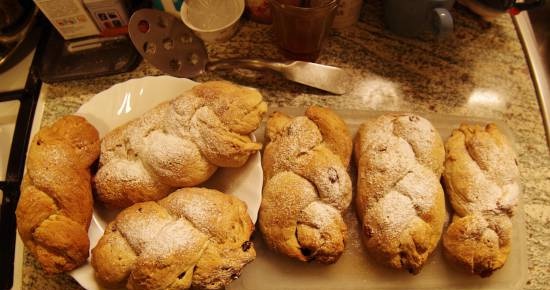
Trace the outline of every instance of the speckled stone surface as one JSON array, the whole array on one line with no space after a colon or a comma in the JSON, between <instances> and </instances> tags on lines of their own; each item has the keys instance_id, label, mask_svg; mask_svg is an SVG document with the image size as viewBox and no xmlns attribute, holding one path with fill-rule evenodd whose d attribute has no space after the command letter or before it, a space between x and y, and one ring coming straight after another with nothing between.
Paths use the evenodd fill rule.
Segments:
<instances>
[{"instance_id":1,"label":"speckled stone surface","mask_svg":"<svg viewBox=\"0 0 550 290\"><path fill-rule=\"evenodd\" d=\"M303 106L318 104L340 109L392 110L485 117L503 120L515 133L524 192L523 199L526 216L528 259L528 279L523 289L550 289L550 156L537 100L523 52L510 17L504 14L490 25L483 22L464 8L457 6L452 12L455 17L455 33L450 39L436 40L429 35L417 40L397 37L384 29L379 1L369 1L363 8L360 22L353 27L331 34L317 62L346 68L352 74L353 90L344 96L327 95L320 91L288 82L276 75L267 73L253 73L245 71L208 73L195 79L197 81L224 79L259 88L268 102L274 106ZM74 112L95 94L119 82L147 75L160 75L159 71L144 62L133 72L106 77L44 85L47 90L43 125L51 123L60 116ZM227 43L211 45L207 48L212 59L231 57L283 58L272 43L269 26L244 21L238 34ZM43 274L32 257L25 253L23 276L23 289L79 289L78 284L67 275L48 277Z\"/></svg>"}]
</instances>

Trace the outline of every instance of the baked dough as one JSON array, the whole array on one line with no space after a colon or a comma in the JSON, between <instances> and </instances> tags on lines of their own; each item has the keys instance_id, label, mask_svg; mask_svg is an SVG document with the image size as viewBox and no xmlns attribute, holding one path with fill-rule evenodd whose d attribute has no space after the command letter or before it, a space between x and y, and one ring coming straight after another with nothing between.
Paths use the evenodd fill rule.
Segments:
<instances>
[{"instance_id":1,"label":"baked dough","mask_svg":"<svg viewBox=\"0 0 550 290\"><path fill-rule=\"evenodd\" d=\"M97 130L82 117L69 115L57 120L52 126L42 128L34 137L30 145L27 158L26 171L21 187L21 194L16 211L17 225L19 233L25 245L41 265L45 272L51 274L70 271L85 263L89 252L88 230L93 212L93 201L91 189L91 181L90 166L98 158L100 149L99 142L99 136Z\"/></svg>"},{"instance_id":2,"label":"baked dough","mask_svg":"<svg viewBox=\"0 0 550 290\"><path fill-rule=\"evenodd\" d=\"M104 137L101 143L100 167L94 180L98 198L109 207L126 207L134 203L160 199L177 188L195 186L205 181L220 167L240 167L247 161L250 155L261 149L261 144L252 141L248 135L257 129L268 107L257 90L222 81L214 81L197 85L173 100L163 103L147 112L143 116L115 129Z\"/></svg>"},{"instance_id":3,"label":"baked dough","mask_svg":"<svg viewBox=\"0 0 550 290\"><path fill-rule=\"evenodd\" d=\"M314 106L309 108L304 116L292 118L277 112L271 115L267 122L266 133L267 144L263 156L264 181L263 196L259 214L259 227L269 248L302 261L315 260L324 263L335 263L344 250L347 228L341 214L348 208L352 197L351 182L347 170L352 149L352 141L345 124L335 113L328 109Z\"/></svg>"},{"instance_id":4,"label":"baked dough","mask_svg":"<svg viewBox=\"0 0 550 290\"><path fill-rule=\"evenodd\" d=\"M250 238L254 227L247 213L246 205L236 197L213 190L202 188L183 188L156 202L151 201L136 204L120 212L114 221L108 225L104 234L92 252L92 264L97 279L104 287L115 288L125 286L129 289L189 289L221 289L239 276L241 269L255 258L255 251Z\"/></svg>"},{"instance_id":5,"label":"baked dough","mask_svg":"<svg viewBox=\"0 0 550 290\"><path fill-rule=\"evenodd\" d=\"M483 277L489 276L496 270L503 266L510 251L512 230L511 218L518 201L521 190L519 178L519 172L514 153L506 139L494 124L489 124L485 126L463 124L453 132L446 144L447 155L443 177L447 193L454 211L452 222L443 237L444 252L447 258L460 265L468 271Z\"/></svg>"},{"instance_id":6,"label":"baked dough","mask_svg":"<svg viewBox=\"0 0 550 290\"><path fill-rule=\"evenodd\" d=\"M364 243L371 256L381 263L396 269L405 269L412 273L418 273L436 246L441 236L445 216L444 193L439 181L443 169L444 153L443 143L439 134L429 121L414 114L387 114L366 122L359 128L355 142L355 154L358 170L356 205L357 213L361 223Z\"/></svg>"}]
</instances>

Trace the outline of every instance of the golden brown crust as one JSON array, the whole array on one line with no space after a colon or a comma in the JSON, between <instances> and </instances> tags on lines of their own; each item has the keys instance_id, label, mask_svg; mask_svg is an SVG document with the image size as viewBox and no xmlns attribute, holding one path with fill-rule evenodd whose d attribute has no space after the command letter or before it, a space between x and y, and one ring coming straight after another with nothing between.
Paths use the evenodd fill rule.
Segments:
<instances>
[{"instance_id":1,"label":"golden brown crust","mask_svg":"<svg viewBox=\"0 0 550 290\"><path fill-rule=\"evenodd\" d=\"M343 161L349 160L350 156L344 156L345 152L352 147L351 139L342 120L328 109L314 107L306 111L307 117L292 118L277 112L271 115L267 122L266 137L268 141L263 154L263 165L265 181L262 202L259 214L259 226L268 245L271 249L302 261L315 260L324 263L335 263L343 252L347 232L347 228L342 217L342 212L347 209L351 200L351 182ZM340 147L336 152L330 149Z\"/></svg>"},{"instance_id":2,"label":"golden brown crust","mask_svg":"<svg viewBox=\"0 0 550 290\"><path fill-rule=\"evenodd\" d=\"M156 202L137 203L119 213L115 220L110 223L98 244L92 251L92 263L97 280L106 287L113 288L125 286L131 289L187 289L191 287L195 289L221 289L237 277L244 266L255 258L255 250L249 240L254 228L246 209L246 205L235 197L213 190L202 188L186 188L179 190Z\"/></svg>"},{"instance_id":3,"label":"golden brown crust","mask_svg":"<svg viewBox=\"0 0 550 290\"><path fill-rule=\"evenodd\" d=\"M266 122L265 135L266 143L277 138L278 135L283 132L284 129L292 119L288 116L280 112L273 112L269 117Z\"/></svg>"},{"instance_id":4,"label":"golden brown crust","mask_svg":"<svg viewBox=\"0 0 550 290\"><path fill-rule=\"evenodd\" d=\"M99 154L99 138L97 130L83 118L78 116L66 116L56 121L52 126L42 128L34 137L30 146L27 159L27 170L21 186L21 195L16 212L18 230L24 243L41 264L45 272L52 274L69 271L85 263L89 250L89 242L87 231L92 217L93 205L91 186L90 166L97 158Z\"/></svg>"},{"instance_id":5,"label":"golden brown crust","mask_svg":"<svg viewBox=\"0 0 550 290\"><path fill-rule=\"evenodd\" d=\"M357 213L362 225L363 240L369 253L378 261L395 269L405 269L413 273L418 273L436 247L441 235L445 214L443 190L439 181L444 155L444 151L441 139L438 133L428 121L418 116L410 114L387 114L364 123L358 131L355 142L355 157L357 161L358 174L356 202Z\"/></svg>"},{"instance_id":6,"label":"golden brown crust","mask_svg":"<svg viewBox=\"0 0 550 290\"><path fill-rule=\"evenodd\" d=\"M347 167L349 164L353 148L351 136L347 126L343 120L330 109L316 106L311 106L306 110L305 115L317 125L323 137L323 141L330 150L340 157L343 164Z\"/></svg>"},{"instance_id":7,"label":"golden brown crust","mask_svg":"<svg viewBox=\"0 0 550 290\"><path fill-rule=\"evenodd\" d=\"M203 182L212 176L218 167L240 167L247 161L249 156L261 149L261 144L252 141L248 135L258 127L267 108L267 104L263 102L261 94L256 90L235 85L229 82L215 81L198 85L173 100L163 103L147 112L139 118L116 128L104 137L101 144L100 168L95 177L95 186L100 200L109 206L122 208L138 202L158 200L177 188L194 186Z\"/></svg>"},{"instance_id":8,"label":"golden brown crust","mask_svg":"<svg viewBox=\"0 0 550 290\"><path fill-rule=\"evenodd\" d=\"M444 255L470 272L485 277L503 266L510 251L512 226L511 219L520 194L519 173L515 159L515 155L505 138L494 124L489 124L485 127L463 124L454 131L446 143L447 155L443 177L446 190L454 210L454 216L451 224L443 237Z\"/></svg>"}]
</instances>

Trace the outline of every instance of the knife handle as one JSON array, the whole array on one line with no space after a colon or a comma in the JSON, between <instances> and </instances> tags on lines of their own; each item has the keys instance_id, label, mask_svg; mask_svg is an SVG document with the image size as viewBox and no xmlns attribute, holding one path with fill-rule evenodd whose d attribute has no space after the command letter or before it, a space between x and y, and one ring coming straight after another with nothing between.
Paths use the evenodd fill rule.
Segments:
<instances>
[{"instance_id":1,"label":"knife handle","mask_svg":"<svg viewBox=\"0 0 550 290\"><path fill-rule=\"evenodd\" d=\"M272 70L277 72L281 72L288 65L284 63L268 61L257 59L249 59L235 58L208 62L206 66L206 71L223 70L228 70L238 68L243 68L255 70Z\"/></svg>"}]
</instances>

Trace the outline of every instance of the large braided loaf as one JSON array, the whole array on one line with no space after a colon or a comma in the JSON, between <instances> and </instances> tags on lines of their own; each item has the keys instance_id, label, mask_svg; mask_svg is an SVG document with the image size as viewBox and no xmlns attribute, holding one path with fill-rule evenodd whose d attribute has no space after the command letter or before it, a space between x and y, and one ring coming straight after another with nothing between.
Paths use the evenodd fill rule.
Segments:
<instances>
[{"instance_id":1,"label":"large braided loaf","mask_svg":"<svg viewBox=\"0 0 550 290\"><path fill-rule=\"evenodd\" d=\"M443 237L444 252L448 258L456 262L472 273L482 276L488 276L494 271L502 267L510 251L512 227L511 218L519 197L520 191L519 172L516 162L514 153L507 141L494 124L490 124L484 127L476 125L462 125L452 133L446 144L447 156L445 164L444 181L454 212L452 222Z\"/></svg>"},{"instance_id":2,"label":"large braided loaf","mask_svg":"<svg viewBox=\"0 0 550 290\"><path fill-rule=\"evenodd\" d=\"M235 85L228 82L216 81L198 85L174 99L164 103L147 112L143 116L115 129L104 137L101 144L100 168L95 177L95 184L99 199L111 207L126 207L134 203L160 199L177 188L197 185L208 179L218 167L240 167L247 161L249 156L261 149L261 144L252 142L248 135L257 129L267 108L267 104L263 102L261 94L256 90Z\"/></svg>"},{"instance_id":3,"label":"large braided loaf","mask_svg":"<svg viewBox=\"0 0 550 290\"><path fill-rule=\"evenodd\" d=\"M427 120L413 114L388 114L364 123L359 129L355 143L355 154L358 170L356 205L358 216L361 222L365 245L370 254L380 262L396 269L406 269L412 273L417 273L435 248L441 236L445 214L443 189L440 183L440 176L443 169L444 151L442 140L435 128Z\"/></svg>"},{"instance_id":4,"label":"large braided loaf","mask_svg":"<svg viewBox=\"0 0 550 290\"><path fill-rule=\"evenodd\" d=\"M351 182L347 170L352 148L352 142L345 124L337 115L330 110L318 107L311 107L305 112L306 116L291 118L281 113L275 113L268 119L266 131L267 144L263 156L263 165L265 181L262 203L259 214L259 225L268 246L274 250L302 261L316 260L323 263L333 263L338 259L344 250L347 228L341 213L349 207L352 195Z\"/></svg>"},{"instance_id":5,"label":"large braided loaf","mask_svg":"<svg viewBox=\"0 0 550 290\"><path fill-rule=\"evenodd\" d=\"M91 184L90 166L99 156L99 138L97 130L82 117L74 116L66 116L56 121L52 126L42 128L34 137L30 146L27 159L26 172L21 187L21 193L16 212L18 230L25 245L41 264L46 273L57 273L69 271L85 263L89 252L89 241L87 232L92 217L93 203Z\"/></svg>"},{"instance_id":6,"label":"large braided loaf","mask_svg":"<svg viewBox=\"0 0 550 290\"><path fill-rule=\"evenodd\" d=\"M107 226L104 234L92 252L92 263L97 279L106 287L117 287L125 286L129 289L197 289L220 289L238 277L243 267L255 258L255 251L252 244L249 240L254 228L245 204L236 197L205 188L183 188L156 202L151 201L136 204L120 212L114 221Z\"/></svg>"}]
</instances>

